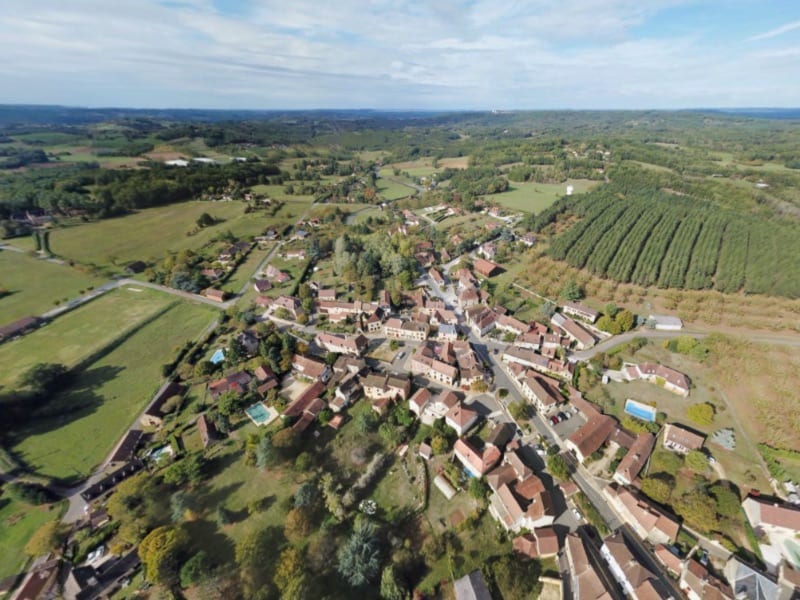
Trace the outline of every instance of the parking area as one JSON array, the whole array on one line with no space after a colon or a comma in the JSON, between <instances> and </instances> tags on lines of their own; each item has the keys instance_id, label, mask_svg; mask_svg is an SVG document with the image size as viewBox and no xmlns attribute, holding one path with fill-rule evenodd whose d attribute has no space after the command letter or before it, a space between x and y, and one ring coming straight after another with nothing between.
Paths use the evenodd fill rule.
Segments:
<instances>
[{"instance_id":1,"label":"parking area","mask_svg":"<svg viewBox=\"0 0 800 600\"><path fill-rule=\"evenodd\" d=\"M562 439L567 439L576 431L586 423L586 419L581 413L573 414L567 407L562 411L570 417L554 425L553 427L557 434ZM550 422L550 417L543 417Z\"/></svg>"}]
</instances>

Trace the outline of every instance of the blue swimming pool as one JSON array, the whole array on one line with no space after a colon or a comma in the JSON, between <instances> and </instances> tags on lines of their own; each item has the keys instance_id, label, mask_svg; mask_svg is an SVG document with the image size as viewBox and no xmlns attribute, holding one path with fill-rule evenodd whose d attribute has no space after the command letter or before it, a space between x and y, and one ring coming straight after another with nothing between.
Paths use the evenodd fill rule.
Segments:
<instances>
[{"instance_id":1,"label":"blue swimming pool","mask_svg":"<svg viewBox=\"0 0 800 600\"><path fill-rule=\"evenodd\" d=\"M656 408L627 398L624 410L627 413L642 420L650 422L655 422L657 413Z\"/></svg>"},{"instance_id":2,"label":"blue swimming pool","mask_svg":"<svg viewBox=\"0 0 800 600\"><path fill-rule=\"evenodd\" d=\"M245 411L249 418L257 425L262 426L270 423L277 418L278 412L259 402L247 408Z\"/></svg>"},{"instance_id":3,"label":"blue swimming pool","mask_svg":"<svg viewBox=\"0 0 800 600\"><path fill-rule=\"evenodd\" d=\"M210 362L216 365L220 363L224 360L225 356L225 350L220 348L216 350L210 358Z\"/></svg>"}]
</instances>

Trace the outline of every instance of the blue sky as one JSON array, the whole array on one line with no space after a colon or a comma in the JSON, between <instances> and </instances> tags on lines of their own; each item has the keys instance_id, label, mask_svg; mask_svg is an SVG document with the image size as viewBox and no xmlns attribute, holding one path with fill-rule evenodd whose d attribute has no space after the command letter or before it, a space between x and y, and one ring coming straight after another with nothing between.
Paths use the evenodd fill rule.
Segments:
<instances>
[{"instance_id":1,"label":"blue sky","mask_svg":"<svg viewBox=\"0 0 800 600\"><path fill-rule=\"evenodd\" d=\"M0 102L97 106L228 108L545 109L666 108L770 106L800 106L800 3L793 0L368 0L4 0L0 24Z\"/></svg>"}]
</instances>

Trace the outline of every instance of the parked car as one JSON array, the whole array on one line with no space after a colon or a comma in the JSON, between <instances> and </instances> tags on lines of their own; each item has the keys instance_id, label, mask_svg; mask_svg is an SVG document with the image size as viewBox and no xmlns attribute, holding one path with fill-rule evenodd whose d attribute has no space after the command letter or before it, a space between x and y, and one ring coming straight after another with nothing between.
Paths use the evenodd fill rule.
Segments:
<instances>
[{"instance_id":1,"label":"parked car","mask_svg":"<svg viewBox=\"0 0 800 600\"><path fill-rule=\"evenodd\" d=\"M569 415L563 411L560 411L557 415L561 421L567 420L569 419Z\"/></svg>"},{"instance_id":2,"label":"parked car","mask_svg":"<svg viewBox=\"0 0 800 600\"><path fill-rule=\"evenodd\" d=\"M547 453L543 447L537 444L534 448L536 453L540 456L546 456Z\"/></svg>"},{"instance_id":3,"label":"parked car","mask_svg":"<svg viewBox=\"0 0 800 600\"><path fill-rule=\"evenodd\" d=\"M405 356L405 352L404 351L400 351L397 355L396 358L399 359L403 358Z\"/></svg>"},{"instance_id":4,"label":"parked car","mask_svg":"<svg viewBox=\"0 0 800 600\"><path fill-rule=\"evenodd\" d=\"M555 425L559 423L560 421L559 417L556 415L554 415L550 417L550 421L551 425Z\"/></svg>"},{"instance_id":5,"label":"parked car","mask_svg":"<svg viewBox=\"0 0 800 600\"><path fill-rule=\"evenodd\" d=\"M573 514L578 521L582 520L582 516L580 512L579 512L577 508L573 508L572 510Z\"/></svg>"}]
</instances>

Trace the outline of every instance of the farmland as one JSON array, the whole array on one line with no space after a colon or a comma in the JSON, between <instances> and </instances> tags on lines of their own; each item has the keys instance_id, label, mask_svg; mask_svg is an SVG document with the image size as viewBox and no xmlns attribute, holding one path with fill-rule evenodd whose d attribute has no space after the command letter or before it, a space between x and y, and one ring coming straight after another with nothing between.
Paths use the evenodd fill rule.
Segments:
<instances>
[{"instance_id":1,"label":"farmland","mask_svg":"<svg viewBox=\"0 0 800 600\"><path fill-rule=\"evenodd\" d=\"M40 314L54 307L56 301L75 297L90 287L98 285L101 280L71 268L35 258L23 253L7 251L0 251L0 286L9 293L0 298L0 323L4 324L25 316Z\"/></svg>"},{"instance_id":2,"label":"farmland","mask_svg":"<svg viewBox=\"0 0 800 600\"><path fill-rule=\"evenodd\" d=\"M244 214L244 204L236 202L222 202L216 203L195 201L142 210L132 215L54 230L49 238L52 252L60 257L82 263L118 270L129 262L137 260L152 261L172 252L188 249L197 250L208 244L219 234L229 230L236 236L246 237L260 234L271 222L257 213ZM195 222L200 215L206 212L220 221L217 225L202 229L192 236L187 234L197 228Z\"/></svg>"},{"instance_id":3,"label":"farmland","mask_svg":"<svg viewBox=\"0 0 800 600\"><path fill-rule=\"evenodd\" d=\"M125 332L123 340L94 362L78 372L73 382L48 402L46 412L13 436L11 450L15 457L38 474L57 479L72 479L86 476L103 459L126 429L134 420L158 387L161 380L160 366L175 357L176 346L200 334L216 314L206 307L178 303L134 331ZM113 321L104 324L107 329Z\"/></svg>"},{"instance_id":4,"label":"farmland","mask_svg":"<svg viewBox=\"0 0 800 600\"><path fill-rule=\"evenodd\" d=\"M611 188L588 195L579 207L575 201L566 202L583 218L555 239L549 250L550 255L577 268L586 268L594 274L627 283L664 288L715 289L724 292L747 292L800 298L800 238L796 224L772 223L758 217L744 218L732 212L666 194L630 194L622 201Z\"/></svg>"},{"instance_id":5,"label":"farmland","mask_svg":"<svg viewBox=\"0 0 800 600\"><path fill-rule=\"evenodd\" d=\"M578 194L589 190L596 183L588 180L569 180L563 184L539 183L512 183L506 192L490 195L486 198L500 205L512 210L537 213L547 208L566 193L566 186L571 185L574 189L574 193Z\"/></svg>"}]
</instances>

